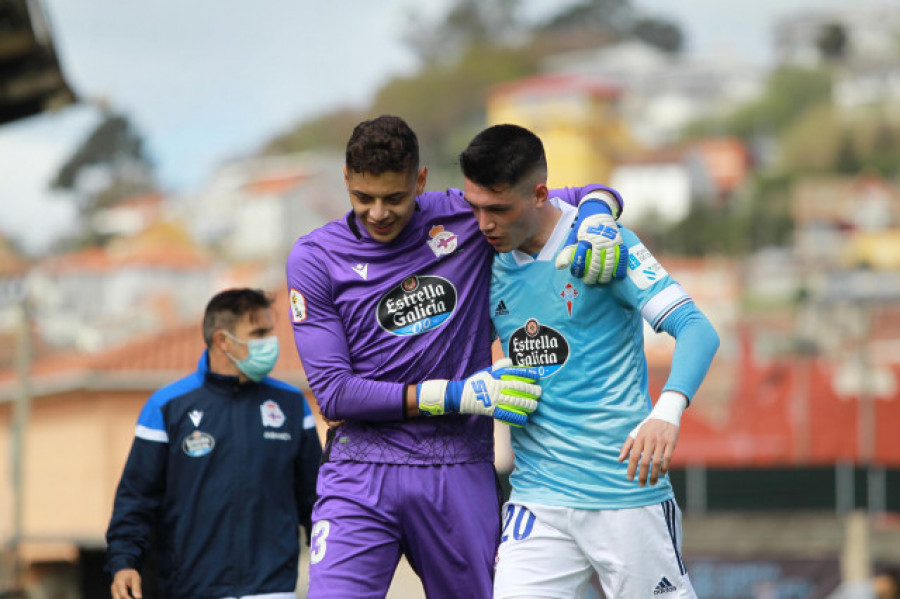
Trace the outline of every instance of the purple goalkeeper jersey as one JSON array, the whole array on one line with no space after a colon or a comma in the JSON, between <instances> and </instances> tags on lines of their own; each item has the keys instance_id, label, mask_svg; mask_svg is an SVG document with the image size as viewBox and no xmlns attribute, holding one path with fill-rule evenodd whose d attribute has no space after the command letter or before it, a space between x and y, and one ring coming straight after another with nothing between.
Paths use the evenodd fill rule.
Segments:
<instances>
[{"instance_id":1,"label":"purple goalkeeper jersey","mask_svg":"<svg viewBox=\"0 0 900 599\"><path fill-rule=\"evenodd\" d=\"M325 460L427 465L493 461L492 419L483 416L453 415L404 419L405 387L429 379L460 379L491 365L489 286L493 249L484 239L461 190L449 189L444 192L426 192L418 197L413 217L397 238L386 244L374 240L351 212L297 240L286 263L291 315L296 344L311 387L326 419L347 421L332 431L325 452ZM550 195L574 205L588 192L604 186L552 190Z\"/></svg>"}]
</instances>

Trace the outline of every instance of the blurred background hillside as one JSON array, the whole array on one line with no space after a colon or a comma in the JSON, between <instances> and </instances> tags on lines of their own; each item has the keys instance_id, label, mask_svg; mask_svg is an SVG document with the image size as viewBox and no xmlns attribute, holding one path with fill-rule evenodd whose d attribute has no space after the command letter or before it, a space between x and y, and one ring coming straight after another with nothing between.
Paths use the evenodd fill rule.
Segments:
<instances>
[{"instance_id":1,"label":"blurred background hillside","mask_svg":"<svg viewBox=\"0 0 900 599\"><path fill-rule=\"evenodd\" d=\"M112 497L146 395L192 368L203 348L198 323L205 301L220 288L250 284L283 295L285 258L295 238L344 214L349 206L341 175L344 144L357 121L384 113L400 114L417 130L431 188L461 185L455 156L486 125L511 121L533 129L546 142L552 186L604 182L620 190L627 204L621 222L635 230L714 322L723 343L709 376L684 418L672 479L685 514L685 554L701 598L825 598L843 581L864 580L877 567L900 564L900 248L900 4L880 0L794 2L453 0L431 3L350 1L327 7L275 0L241 8L208 1L137 8L106 0L0 0L0 475L0 591L26 591L30 597L104 597L109 592L99 568ZM275 373L308 390L283 307L278 313L283 355ZM647 330L651 388L662 388L673 343ZM403 586L397 598L422 593Z\"/></svg>"}]
</instances>

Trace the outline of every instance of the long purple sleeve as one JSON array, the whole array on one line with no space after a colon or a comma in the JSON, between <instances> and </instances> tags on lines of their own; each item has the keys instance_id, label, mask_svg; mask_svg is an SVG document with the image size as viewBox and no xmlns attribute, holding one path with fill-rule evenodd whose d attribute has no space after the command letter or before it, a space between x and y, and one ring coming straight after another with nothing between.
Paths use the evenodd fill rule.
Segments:
<instances>
[{"instance_id":1,"label":"long purple sleeve","mask_svg":"<svg viewBox=\"0 0 900 599\"><path fill-rule=\"evenodd\" d=\"M298 244L289 258L288 278L294 301L300 292L305 300L305 322L295 324L295 341L313 391L323 415L330 420L398 420L402 417L405 386L402 382L388 382L364 378L355 373L350 357L351 353L335 300L331 296L331 288L328 276L315 248ZM291 279L291 273L303 273L304 277Z\"/></svg>"}]
</instances>

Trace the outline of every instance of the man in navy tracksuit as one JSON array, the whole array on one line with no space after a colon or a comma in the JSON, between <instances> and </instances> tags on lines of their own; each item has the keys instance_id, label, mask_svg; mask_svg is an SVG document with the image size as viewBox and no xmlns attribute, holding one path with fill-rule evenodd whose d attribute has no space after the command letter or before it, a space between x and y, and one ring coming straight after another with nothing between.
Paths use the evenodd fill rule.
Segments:
<instances>
[{"instance_id":1,"label":"man in navy tracksuit","mask_svg":"<svg viewBox=\"0 0 900 599\"><path fill-rule=\"evenodd\" d=\"M151 540L155 536L160 594L164 597L191 599L238 598L295 599L299 550L299 524L308 531L321 450L309 408L299 390L267 376L277 360L278 350L269 298L255 289L232 289L214 296L207 306L202 329L207 347L194 373L152 394L139 416L133 445L118 487L108 534L107 570L113 575L112 598L142 597L140 569Z\"/></svg>"}]
</instances>

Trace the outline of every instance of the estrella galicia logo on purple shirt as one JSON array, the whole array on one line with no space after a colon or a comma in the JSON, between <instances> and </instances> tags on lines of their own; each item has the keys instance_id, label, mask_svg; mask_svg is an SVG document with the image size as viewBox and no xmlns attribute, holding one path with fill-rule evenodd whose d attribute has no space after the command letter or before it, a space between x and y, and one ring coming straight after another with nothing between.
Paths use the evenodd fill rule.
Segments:
<instances>
[{"instance_id":1,"label":"estrella galicia logo on purple shirt","mask_svg":"<svg viewBox=\"0 0 900 599\"><path fill-rule=\"evenodd\" d=\"M562 367L568 358L570 352L568 342L562 334L553 328L539 323L536 319L532 318L525 322L523 326L515 330L510 336L507 347L507 354L517 366L535 367L540 371L541 377L547 377L553 374Z\"/></svg>"},{"instance_id":2,"label":"estrella galicia logo on purple shirt","mask_svg":"<svg viewBox=\"0 0 900 599\"><path fill-rule=\"evenodd\" d=\"M418 335L441 326L451 317L457 305L457 291L450 281L438 276L417 276L413 275L406 278L399 284L391 289L382 297L377 306L377 318L381 327L388 332L400 336Z\"/></svg>"}]
</instances>

